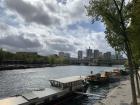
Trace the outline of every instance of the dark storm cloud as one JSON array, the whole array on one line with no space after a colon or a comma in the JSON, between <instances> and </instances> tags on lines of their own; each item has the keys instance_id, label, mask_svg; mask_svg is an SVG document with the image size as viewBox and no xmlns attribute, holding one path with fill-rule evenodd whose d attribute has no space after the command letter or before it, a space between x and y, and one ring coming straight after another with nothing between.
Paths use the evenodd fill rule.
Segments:
<instances>
[{"instance_id":1,"label":"dark storm cloud","mask_svg":"<svg viewBox=\"0 0 140 105\"><path fill-rule=\"evenodd\" d=\"M0 45L1 47L6 46L15 48L19 49L17 48L22 49L32 48L30 49L35 48L41 47L41 45L39 41L37 40L31 40L23 37L25 36L21 34L22 35L17 36L13 35L14 36L10 35L12 36L7 36L0 39Z\"/></svg>"},{"instance_id":2,"label":"dark storm cloud","mask_svg":"<svg viewBox=\"0 0 140 105\"><path fill-rule=\"evenodd\" d=\"M49 26L47 25L58 24L60 23L60 20L54 16L53 17L48 14L48 12L43 9L44 8L38 5L39 6L35 6L31 4L21 0L5 0L7 7L13 10L14 11L15 11L19 14L28 22L33 22L44 25Z\"/></svg>"}]
</instances>

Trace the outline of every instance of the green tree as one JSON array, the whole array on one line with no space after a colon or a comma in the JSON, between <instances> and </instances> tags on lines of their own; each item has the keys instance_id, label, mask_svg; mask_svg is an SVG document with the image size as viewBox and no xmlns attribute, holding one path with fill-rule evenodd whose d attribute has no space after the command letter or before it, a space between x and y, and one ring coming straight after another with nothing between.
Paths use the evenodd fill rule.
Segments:
<instances>
[{"instance_id":1,"label":"green tree","mask_svg":"<svg viewBox=\"0 0 140 105\"><path fill-rule=\"evenodd\" d=\"M132 93L133 105L137 105L136 90L135 91L134 75L133 58L133 56L130 41L128 36L127 29L129 21L129 10L128 12L129 7L130 6L125 4L125 0L90 0L89 4L90 5L86 7L88 14L88 16L90 16L92 20L92 22L101 20L105 24L106 28L105 35L106 33L106 38L110 45L116 50L124 51L126 54L128 58L128 61L130 72L131 87Z\"/></svg>"},{"instance_id":2,"label":"green tree","mask_svg":"<svg viewBox=\"0 0 140 105\"><path fill-rule=\"evenodd\" d=\"M49 56L48 59L49 64L53 65L55 61L55 60L54 56Z\"/></svg>"},{"instance_id":3,"label":"green tree","mask_svg":"<svg viewBox=\"0 0 140 105\"><path fill-rule=\"evenodd\" d=\"M128 28L129 38L130 39L133 53L133 60L135 67L136 70L135 73L136 80L138 92L138 96L140 97L139 81L138 67L136 66L139 64L140 58L140 48L139 44L140 38L140 34L139 36L140 30L139 31L140 27L140 1L138 0L133 0L131 4L132 6L131 11L130 9L131 15L130 13L131 20L131 24Z\"/></svg>"},{"instance_id":4,"label":"green tree","mask_svg":"<svg viewBox=\"0 0 140 105\"><path fill-rule=\"evenodd\" d=\"M129 28L128 29L128 33L130 34L129 37L131 41L132 49L134 54L135 62L138 63L139 63L140 57L140 48L139 44L140 38L140 4L139 0L133 0L132 5L133 6L131 12L130 10L131 14L130 13L131 20L131 24Z\"/></svg>"}]
</instances>

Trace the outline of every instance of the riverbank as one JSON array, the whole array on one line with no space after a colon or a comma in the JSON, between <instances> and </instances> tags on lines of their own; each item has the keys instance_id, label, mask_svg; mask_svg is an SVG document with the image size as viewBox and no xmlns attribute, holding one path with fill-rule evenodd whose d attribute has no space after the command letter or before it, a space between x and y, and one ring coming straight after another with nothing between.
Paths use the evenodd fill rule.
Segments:
<instances>
[{"instance_id":1,"label":"riverbank","mask_svg":"<svg viewBox=\"0 0 140 105\"><path fill-rule=\"evenodd\" d=\"M99 101L93 105L133 105L131 104L132 100L132 95L131 90L130 81L128 78L127 80L121 81L120 84L109 92L106 98L100 101ZM139 101L140 99L138 99L138 105L140 105Z\"/></svg>"},{"instance_id":2,"label":"riverbank","mask_svg":"<svg viewBox=\"0 0 140 105\"><path fill-rule=\"evenodd\" d=\"M21 69L33 68L37 68L46 67L49 65L45 65L35 64L30 64L26 65L22 64L21 65L17 64L19 65L0 65L0 69L1 71L4 70L8 70Z\"/></svg>"},{"instance_id":3,"label":"riverbank","mask_svg":"<svg viewBox=\"0 0 140 105\"><path fill-rule=\"evenodd\" d=\"M6 70L10 70L21 69L36 68L50 67L63 66L68 66L65 64L60 64L62 65L58 64L60 65L56 64L52 64L54 65L48 64L12 64L10 65L0 65L0 71Z\"/></svg>"},{"instance_id":4,"label":"riverbank","mask_svg":"<svg viewBox=\"0 0 140 105\"><path fill-rule=\"evenodd\" d=\"M36 68L40 68L49 67L64 66L73 66L73 65L67 64L6 64L4 65L0 65L0 71L6 70L10 70L21 69ZM111 66L102 66L104 65L100 66L102 65L98 66L99 67L113 67ZM74 65L75 66L89 66L87 65ZM90 64L90 66L91 66L91 65ZM93 66L93 65L92 64L92 66Z\"/></svg>"},{"instance_id":5,"label":"riverbank","mask_svg":"<svg viewBox=\"0 0 140 105\"><path fill-rule=\"evenodd\" d=\"M127 78L127 80L121 81L120 84L109 92L106 98L100 101L99 101L93 105L131 105L132 100L131 91L130 82Z\"/></svg>"}]
</instances>

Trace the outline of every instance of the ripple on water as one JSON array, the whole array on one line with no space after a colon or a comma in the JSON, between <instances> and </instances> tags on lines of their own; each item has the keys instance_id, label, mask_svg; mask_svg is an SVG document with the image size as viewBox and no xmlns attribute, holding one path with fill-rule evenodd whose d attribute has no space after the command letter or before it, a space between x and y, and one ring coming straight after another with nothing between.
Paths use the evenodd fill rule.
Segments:
<instances>
[{"instance_id":1,"label":"ripple on water","mask_svg":"<svg viewBox=\"0 0 140 105\"><path fill-rule=\"evenodd\" d=\"M0 98L2 98L15 95L17 94L21 94L24 92L29 92L37 89L49 87L50 85L48 80L54 78L58 78L70 76L79 75L89 75L92 70L94 74L95 73L98 73L102 71L111 70L117 67L110 67L84 66L57 66L59 67L54 67L38 68L28 69L18 70L14 70L0 71ZM70 105L87 105L87 103L92 102L94 103L94 97L80 97L82 98L77 98L72 101L76 104L71 104L70 102ZM95 93L102 93L102 91L106 91L106 89L105 87L101 88L96 86L90 86L88 92ZM79 101L80 100L82 101Z\"/></svg>"}]
</instances>

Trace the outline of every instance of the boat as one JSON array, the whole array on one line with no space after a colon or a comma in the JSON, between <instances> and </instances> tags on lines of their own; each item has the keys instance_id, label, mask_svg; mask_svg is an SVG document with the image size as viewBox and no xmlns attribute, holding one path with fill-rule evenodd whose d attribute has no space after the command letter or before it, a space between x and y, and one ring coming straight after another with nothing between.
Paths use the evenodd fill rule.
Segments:
<instances>
[{"instance_id":1,"label":"boat","mask_svg":"<svg viewBox=\"0 0 140 105\"><path fill-rule=\"evenodd\" d=\"M49 88L47 88L30 92L28 93L24 93L20 95L18 95L11 97L5 98L0 100L0 105L45 105L43 104L52 105L61 105L62 102L66 100L70 99L76 95L78 95L74 93L77 92L85 92L86 86L87 86L85 82L85 77L83 76L70 76L72 77L67 77L56 79L51 79L49 80L51 85Z\"/></svg>"},{"instance_id":2,"label":"boat","mask_svg":"<svg viewBox=\"0 0 140 105\"><path fill-rule=\"evenodd\" d=\"M109 72L109 83L112 83L120 81L120 70L119 69L115 69L111 72Z\"/></svg>"},{"instance_id":3,"label":"boat","mask_svg":"<svg viewBox=\"0 0 140 105\"><path fill-rule=\"evenodd\" d=\"M128 70L120 69L120 73L122 76L126 76L130 74L130 71Z\"/></svg>"},{"instance_id":4,"label":"boat","mask_svg":"<svg viewBox=\"0 0 140 105\"><path fill-rule=\"evenodd\" d=\"M85 80L85 76L71 76L73 77L68 77L56 79L53 79L49 80L51 84L52 87L56 87L63 90L68 89L69 89L69 93L71 91L75 91L84 89L85 85L86 85Z\"/></svg>"},{"instance_id":5,"label":"boat","mask_svg":"<svg viewBox=\"0 0 140 105\"><path fill-rule=\"evenodd\" d=\"M109 79L108 75L107 77L107 72L102 72L104 73L100 73L92 75L87 76L86 81L90 83L90 84L101 85L108 83Z\"/></svg>"},{"instance_id":6,"label":"boat","mask_svg":"<svg viewBox=\"0 0 140 105\"><path fill-rule=\"evenodd\" d=\"M86 81L91 84L99 85L103 85L108 83L112 83L120 81L120 70L118 69L114 69L114 70L109 72L109 71L96 74L92 74L88 76L87 75Z\"/></svg>"}]
</instances>

